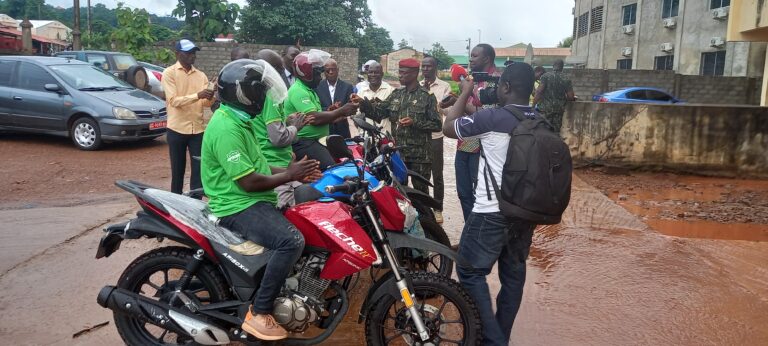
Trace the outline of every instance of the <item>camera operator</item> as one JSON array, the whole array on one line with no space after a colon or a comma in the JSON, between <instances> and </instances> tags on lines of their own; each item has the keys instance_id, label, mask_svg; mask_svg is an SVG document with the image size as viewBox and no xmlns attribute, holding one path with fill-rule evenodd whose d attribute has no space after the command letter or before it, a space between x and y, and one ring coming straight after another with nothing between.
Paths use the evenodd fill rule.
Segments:
<instances>
[{"instance_id":1,"label":"camera operator","mask_svg":"<svg viewBox=\"0 0 768 346\"><path fill-rule=\"evenodd\" d=\"M462 209L465 222L471 211L475 201L474 190L477 184L478 167L480 155L479 150L479 141L476 139L458 140L455 161L455 170L457 193ZM486 74L491 77L498 77L501 75L497 71L494 64L495 56L495 52L494 48L487 44L479 44L472 49L469 64L472 72L481 72ZM488 87L488 82L477 82L473 91L465 105L464 114L472 114L483 108L492 107L493 105L483 105L479 96L480 91ZM457 106L462 104L457 102Z\"/></svg>"}]
</instances>

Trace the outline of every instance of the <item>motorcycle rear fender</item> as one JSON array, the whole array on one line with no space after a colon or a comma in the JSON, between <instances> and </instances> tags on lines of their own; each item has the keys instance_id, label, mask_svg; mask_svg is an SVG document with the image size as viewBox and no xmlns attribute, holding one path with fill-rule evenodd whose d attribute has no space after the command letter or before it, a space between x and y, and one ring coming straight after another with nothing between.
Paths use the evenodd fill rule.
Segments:
<instances>
[{"instance_id":1,"label":"motorcycle rear fender","mask_svg":"<svg viewBox=\"0 0 768 346\"><path fill-rule=\"evenodd\" d=\"M416 237L403 232L399 232L387 231L387 235L390 245L393 249L406 248L419 249L438 253L448 257L453 260L456 264L458 266L466 268L472 268L471 264L467 261L455 251L444 245L429 239Z\"/></svg>"},{"instance_id":2,"label":"motorcycle rear fender","mask_svg":"<svg viewBox=\"0 0 768 346\"><path fill-rule=\"evenodd\" d=\"M106 233L101 240L97 251L96 258L108 257L113 253L119 249L122 240L127 239L137 239L143 236L150 238L164 237L192 247L196 247L195 243L183 234L143 211L138 211L137 217L127 222L111 225L104 229Z\"/></svg>"},{"instance_id":3,"label":"motorcycle rear fender","mask_svg":"<svg viewBox=\"0 0 768 346\"><path fill-rule=\"evenodd\" d=\"M442 210L442 207L439 202L426 193L420 191L407 186L403 186L407 196L418 210L422 210L416 205L417 203L428 208L436 210Z\"/></svg>"},{"instance_id":4,"label":"motorcycle rear fender","mask_svg":"<svg viewBox=\"0 0 768 346\"><path fill-rule=\"evenodd\" d=\"M431 187L435 186L430 182L431 181L418 173L414 171L409 169L406 173L415 180L417 180Z\"/></svg>"}]
</instances>

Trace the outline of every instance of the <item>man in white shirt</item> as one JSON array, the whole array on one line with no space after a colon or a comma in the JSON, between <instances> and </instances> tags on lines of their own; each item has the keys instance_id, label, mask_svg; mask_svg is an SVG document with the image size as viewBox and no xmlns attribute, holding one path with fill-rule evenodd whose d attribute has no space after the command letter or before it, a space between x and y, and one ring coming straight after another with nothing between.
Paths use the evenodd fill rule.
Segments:
<instances>
[{"instance_id":1,"label":"man in white shirt","mask_svg":"<svg viewBox=\"0 0 768 346\"><path fill-rule=\"evenodd\" d=\"M374 60L369 60L362 66L361 71L362 75L367 77L367 75L369 68L372 63L376 63L376 61ZM368 85L369 81L365 79L356 84L355 87L356 92L358 92Z\"/></svg>"},{"instance_id":2,"label":"man in white shirt","mask_svg":"<svg viewBox=\"0 0 768 346\"><path fill-rule=\"evenodd\" d=\"M392 86L382 80L383 76L383 68L379 63L374 61L368 66L368 83L359 90L357 94L362 98L366 98L370 100L376 99L383 100L387 99L394 90ZM393 133L391 124L388 118L384 118L377 125L382 126L385 132ZM366 118L366 121L375 124L373 120Z\"/></svg>"},{"instance_id":3,"label":"man in white shirt","mask_svg":"<svg viewBox=\"0 0 768 346\"><path fill-rule=\"evenodd\" d=\"M442 122L445 117L445 108L449 107L452 103L456 101L456 97L451 97L451 88L449 83L437 78L437 72L438 66L436 58L427 55L422 61L421 68L422 74L424 78L422 84L429 92L435 96L438 102L440 116ZM443 163L443 135L442 131L432 132L432 138L431 142L432 150L432 157L433 197L439 202L441 210L435 210L435 218L438 223L443 223L442 209L444 196ZM441 102L445 99L446 102Z\"/></svg>"}]
</instances>

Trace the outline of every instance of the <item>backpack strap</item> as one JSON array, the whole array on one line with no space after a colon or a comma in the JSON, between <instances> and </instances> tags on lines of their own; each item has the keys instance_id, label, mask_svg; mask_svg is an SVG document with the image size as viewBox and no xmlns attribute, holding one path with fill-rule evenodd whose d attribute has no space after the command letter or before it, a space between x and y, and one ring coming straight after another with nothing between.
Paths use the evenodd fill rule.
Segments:
<instances>
[{"instance_id":1,"label":"backpack strap","mask_svg":"<svg viewBox=\"0 0 768 346\"><path fill-rule=\"evenodd\" d=\"M490 189L488 183L488 175L490 175L490 179L494 190L497 201L498 203L500 200L500 189L486 157L484 154L484 151L481 140L480 143L480 153L485 165L484 175L485 179L484 179L486 187L488 201L492 200L491 199Z\"/></svg>"}]
</instances>

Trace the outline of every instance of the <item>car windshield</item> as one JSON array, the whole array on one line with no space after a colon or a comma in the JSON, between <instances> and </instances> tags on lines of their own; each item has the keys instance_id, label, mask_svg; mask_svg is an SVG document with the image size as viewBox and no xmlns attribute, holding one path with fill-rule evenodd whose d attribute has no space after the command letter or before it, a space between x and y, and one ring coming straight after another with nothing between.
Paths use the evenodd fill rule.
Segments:
<instances>
[{"instance_id":1,"label":"car windshield","mask_svg":"<svg viewBox=\"0 0 768 346\"><path fill-rule=\"evenodd\" d=\"M80 90L110 90L128 88L132 89L133 87L99 68L90 65L80 64L69 64L67 65L53 65L49 66L52 71L69 85Z\"/></svg>"},{"instance_id":2,"label":"car windshield","mask_svg":"<svg viewBox=\"0 0 768 346\"><path fill-rule=\"evenodd\" d=\"M116 67L115 65L116 70L122 71L126 70L132 66L138 64L138 63L134 58L133 56L129 55L113 55L113 57Z\"/></svg>"}]
</instances>

